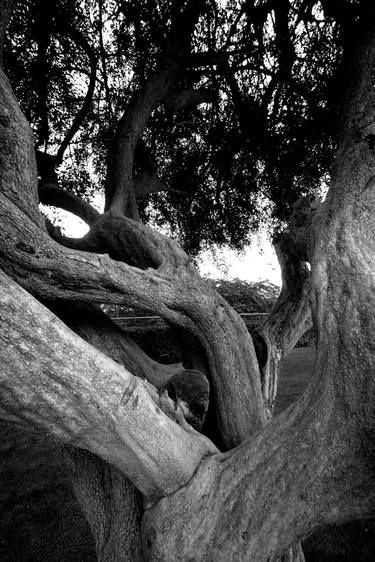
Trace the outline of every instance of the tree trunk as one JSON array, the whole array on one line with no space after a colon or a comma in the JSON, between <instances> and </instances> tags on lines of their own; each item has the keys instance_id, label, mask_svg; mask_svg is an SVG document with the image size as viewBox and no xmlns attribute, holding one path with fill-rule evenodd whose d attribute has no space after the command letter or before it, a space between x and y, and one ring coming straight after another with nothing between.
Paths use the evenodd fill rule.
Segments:
<instances>
[{"instance_id":1,"label":"tree trunk","mask_svg":"<svg viewBox=\"0 0 375 562\"><path fill-rule=\"evenodd\" d=\"M127 477L120 471L95 455L81 449L64 446L61 450L63 459L69 470L75 494L89 525L96 543L96 553L99 562L139 562L143 560L143 556L140 531L143 508L141 495Z\"/></svg>"},{"instance_id":2,"label":"tree trunk","mask_svg":"<svg viewBox=\"0 0 375 562\"><path fill-rule=\"evenodd\" d=\"M304 560L298 542L321 526L374 515L375 495L373 402L375 398L374 363L374 251L375 157L373 147L374 102L371 72L374 59L374 25L361 30L352 63L341 136L329 196L312 222L310 254L313 316L318 335L316 363L312 380L302 399L268 424L253 343L241 319L198 275L190 260L177 244L134 221L118 215L118 208L95 219L85 243L87 252L64 248L49 237L38 214L34 147L30 129L0 69L0 214L2 219L0 265L11 277L0 271L1 311L0 382L3 394L0 413L3 418L50 433L67 445L64 455L72 470L75 489L94 532L99 560L136 560L141 557L138 527L143 508L142 537L146 560L254 561ZM221 452L185 421L183 400L173 401L163 389L167 378L159 388L129 372L130 368L159 386L158 377L167 375L112 326L103 331L93 328L99 313L91 308L91 303L130 304L159 314L167 321L200 342L191 348L209 377L218 438L226 452ZM80 338L34 298L88 304L76 330L102 351ZM284 351L300 328L299 322L282 345ZM275 384L271 383L265 397L272 407ZM142 510L135 488L144 496ZM116 179L113 197L121 196Z\"/></svg>"},{"instance_id":3,"label":"tree trunk","mask_svg":"<svg viewBox=\"0 0 375 562\"><path fill-rule=\"evenodd\" d=\"M374 362L374 292L375 250L374 246L375 160L372 146L374 102L371 70L375 56L374 27L370 25L359 33L349 69L352 80L348 89L341 136L329 194L313 223L311 261L313 315L318 335L316 361L313 378L304 396L251 439L224 455L215 455L204 462L194 479L172 496L160 500L144 517L144 543L152 560L175 560L177 555L186 560L237 560L276 561L287 548L324 524L344 522L374 515L375 480L373 468L375 419L371 405L375 399Z\"/></svg>"}]
</instances>

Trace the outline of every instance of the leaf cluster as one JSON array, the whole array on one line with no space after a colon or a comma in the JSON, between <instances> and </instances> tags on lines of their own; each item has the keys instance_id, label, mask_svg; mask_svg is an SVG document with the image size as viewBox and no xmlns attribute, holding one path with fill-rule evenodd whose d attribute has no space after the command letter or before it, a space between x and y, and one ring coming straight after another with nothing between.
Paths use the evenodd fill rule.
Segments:
<instances>
[{"instance_id":1,"label":"leaf cluster","mask_svg":"<svg viewBox=\"0 0 375 562\"><path fill-rule=\"evenodd\" d=\"M211 93L211 102L173 112L167 103L156 108L144 131L142 140L148 147L165 190L138 202L142 218L171 231L189 252L196 254L203 244L229 245L239 250L264 223L275 232L285 224L297 199L318 189L329 172L336 140L340 101L336 83L341 54L342 37L336 21L314 0L253 1L210 2L196 28L191 48L174 90L203 88ZM119 0L59 0L49 3L38 0L28 0L19 4L9 30L5 61L6 69L35 134L37 147L49 153L56 153L84 102L94 59L96 67L95 89L83 122L70 142L61 167L61 180L64 187L87 198L104 185L107 157L117 123L133 95L151 76L162 53L175 11L182 2Z\"/></svg>"}]
</instances>

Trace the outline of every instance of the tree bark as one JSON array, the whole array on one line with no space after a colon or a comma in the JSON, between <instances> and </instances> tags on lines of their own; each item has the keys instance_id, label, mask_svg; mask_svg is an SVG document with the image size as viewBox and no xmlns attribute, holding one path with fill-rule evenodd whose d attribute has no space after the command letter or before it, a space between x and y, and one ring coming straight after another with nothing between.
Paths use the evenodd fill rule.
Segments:
<instances>
[{"instance_id":1,"label":"tree bark","mask_svg":"<svg viewBox=\"0 0 375 562\"><path fill-rule=\"evenodd\" d=\"M0 67L0 155L0 184L2 193L17 206L24 211L28 218L38 225L42 225L40 213L35 203L37 199L37 175L34 151L34 141L30 127L17 103L8 80Z\"/></svg>"},{"instance_id":2,"label":"tree bark","mask_svg":"<svg viewBox=\"0 0 375 562\"><path fill-rule=\"evenodd\" d=\"M226 454L210 457L201 467L195 478L182 490L158 503L144 516L144 537L150 558L171 561L178 551L182 559L275 561L289 547L322 525L369 517L374 514L374 472L373 468L375 419L371 406L375 397L374 365L374 288L375 254L374 250L375 158L368 124L373 123L374 99L371 70L375 56L374 25L366 21L357 36L357 43L347 70L351 79L347 93L341 136L328 197L314 220L311 253L313 314L318 335L317 356L313 378L304 396L252 439Z\"/></svg>"},{"instance_id":3,"label":"tree bark","mask_svg":"<svg viewBox=\"0 0 375 562\"><path fill-rule=\"evenodd\" d=\"M72 213L84 221L89 227L100 217L100 213L86 201L77 196L72 193L60 188L57 184L49 182L39 188L39 197L42 204L55 206L64 210Z\"/></svg>"},{"instance_id":4,"label":"tree bark","mask_svg":"<svg viewBox=\"0 0 375 562\"><path fill-rule=\"evenodd\" d=\"M122 472L91 453L74 447L64 446L61 449L63 461L67 466L70 473L74 491L83 512L86 517L96 544L96 554L99 562L140 562L144 559L142 549L140 528L143 509L141 496L133 484L126 478Z\"/></svg>"},{"instance_id":5,"label":"tree bark","mask_svg":"<svg viewBox=\"0 0 375 562\"><path fill-rule=\"evenodd\" d=\"M263 396L271 413L273 409L277 393L278 376L281 364L285 357L294 347L303 334L312 326L310 295L311 291L310 270L308 264L311 260L310 250L312 222L320 203L318 198L302 199L296 204L289 229L280 235L274 244L281 270L282 278L282 288L279 296L272 310L259 331L267 346L267 360L261 371Z\"/></svg>"},{"instance_id":6,"label":"tree bark","mask_svg":"<svg viewBox=\"0 0 375 562\"><path fill-rule=\"evenodd\" d=\"M238 444L252 432L264 424L266 417L261 391L259 370L252 341L245 325L238 315L210 286L200 279L192 263L176 244L149 229L129 220L123 235L126 242L129 232L133 232L133 238L148 251L158 268L142 270L110 259L104 256L69 250L55 243L21 213L19 209L0 196L0 214L3 219L3 229L0 233L2 246L0 258L0 264L27 289L37 296L49 300L72 300L86 302L96 301L111 304L131 303L140 308L160 315L170 323L186 330L199 338L206 354L212 382L212 396L216 409L219 435L227 448Z\"/></svg>"},{"instance_id":7,"label":"tree bark","mask_svg":"<svg viewBox=\"0 0 375 562\"><path fill-rule=\"evenodd\" d=\"M190 479L201 458L215 449L209 441L188 427L181 413L166 394L158 394L155 388L135 377L75 335L50 312L1 272L1 289L2 307L1 326L3 370L1 380L3 395L1 417L20 423L25 423L47 432L66 443L92 451L124 472L136 485L150 502L181 486L181 481ZM173 419L168 418L162 411L166 411Z\"/></svg>"},{"instance_id":8,"label":"tree bark","mask_svg":"<svg viewBox=\"0 0 375 562\"><path fill-rule=\"evenodd\" d=\"M375 419L371 405L375 399L374 362L374 246L375 164L374 143L374 97L371 71L375 58L374 19L356 32L357 45L349 57L348 74L350 78L339 145L328 198L313 220L310 253L313 315L318 335L316 364L312 381L302 399L268 424L253 345L244 324L230 307L199 278L192 263L175 243L139 224L109 212L95 222L90 232L92 243L112 257L64 248L49 238L38 215L33 138L1 70L0 75L0 214L2 221L0 252L0 266L38 297L54 301L130 303L157 314L200 340L212 385L212 402L217 412L218 433L228 451L220 454L214 445L187 424L180 408L164 393L136 377L78 337L14 281L1 272L1 386L3 393L0 416L20 424L32 425L70 445L85 449L103 460L71 450L69 461L76 472L78 493L87 512L102 514L92 525L102 560L122 555L122 518L130 517L124 506L124 473L143 494L147 510L143 518L143 543L148 560L255 560L259 562L303 557L294 544L321 526L374 515L374 441ZM96 334L103 347L109 351L113 342L121 342L114 331L112 343ZM131 508L133 522L140 512ZM131 362L121 352L118 360Z\"/></svg>"},{"instance_id":9,"label":"tree bark","mask_svg":"<svg viewBox=\"0 0 375 562\"><path fill-rule=\"evenodd\" d=\"M189 49L192 32L200 14L206 7L205 0L189 1L184 8L176 4L177 15L172 18L172 28L167 39L167 47L161 57L154 73L148 80L143 88L134 94L127 109L119 121L109 157L105 187L106 198L105 211L110 210L137 220L139 217L136 203L133 174L134 154L139 139L154 108L166 98L172 91L177 74Z\"/></svg>"}]
</instances>

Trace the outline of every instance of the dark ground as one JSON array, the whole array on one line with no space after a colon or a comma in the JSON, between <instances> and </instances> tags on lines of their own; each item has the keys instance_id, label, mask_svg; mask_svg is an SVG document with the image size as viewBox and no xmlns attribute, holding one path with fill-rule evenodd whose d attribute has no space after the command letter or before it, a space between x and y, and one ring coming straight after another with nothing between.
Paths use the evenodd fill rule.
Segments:
<instances>
[{"instance_id":1,"label":"dark ground","mask_svg":"<svg viewBox=\"0 0 375 562\"><path fill-rule=\"evenodd\" d=\"M90 562L95 560L93 542L87 525L76 503L58 453L58 446L53 440L18 427L0 422L0 562ZM307 562L375 562L375 524L371 521L328 529L303 544ZM276 412L280 412L301 394L311 375L315 351L311 348L299 348L292 352L282 370Z\"/></svg>"}]
</instances>

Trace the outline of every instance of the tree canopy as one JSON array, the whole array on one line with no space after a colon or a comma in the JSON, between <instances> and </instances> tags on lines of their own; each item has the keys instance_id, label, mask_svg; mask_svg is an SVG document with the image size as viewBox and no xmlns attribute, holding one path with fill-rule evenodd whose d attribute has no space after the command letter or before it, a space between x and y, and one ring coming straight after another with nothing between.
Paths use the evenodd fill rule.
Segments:
<instances>
[{"instance_id":1,"label":"tree canopy","mask_svg":"<svg viewBox=\"0 0 375 562\"><path fill-rule=\"evenodd\" d=\"M185 53L168 95L156 105L139 138L135 155L134 170L138 179L138 204L142 218L169 229L190 253L197 252L202 243L228 244L240 249L261 225L266 223L271 231L278 233L289 219L294 204L301 196L310 194L327 181L337 135L338 96L340 91L338 68L342 45L340 29L329 13L323 12L320 3L301 0L277 2L241 2L237 0L208 5L195 28L190 47ZM145 85L165 54L175 10L172 2L100 1L87 0L80 2L60 0L46 4L41 0L19 3L9 29L4 64L24 111L32 126L39 155L39 175L46 155L54 157L53 166L61 187L86 198L96 190L104 190L108 150L115 136L116 124L137 90Z\"/></svg>"},{"instance_id":2,"label":"tree canopy","mask_svg":"<svg viewBox=\"0 0 375 562\"><path fill-rule=\"evenodd\" d=\"M89 524L99 561L252 560L259 562L304 562L301 541L322 527L374 516L375 483L374 464L374 300L375 88L375 8L373 0L247 0L226 3L209 0L146 1L61 0L54 2L4 0L0 14L0 338L0 418L56 437L77 498ZM196 253L200 243L227 242L239 247L269 209L282 276L282 290L260 329L258 349L238 314L210 283L202 279L186 249ZM159 363L108 317L101 306L130 306L161 317L171 328L182 356L180 367ZM273 418L281 362L313 322L316 333L316 357L312 378L301 399ZM40 214L39 202L70 210L87 222L90 231L79 240L65 236ZM105 196L104 213L94 208L87 197L98 187ZM331 164L328 195L323 203L316 197ZM144 223L167 225L180 241Z\"/></svg>"}]
</instances>

